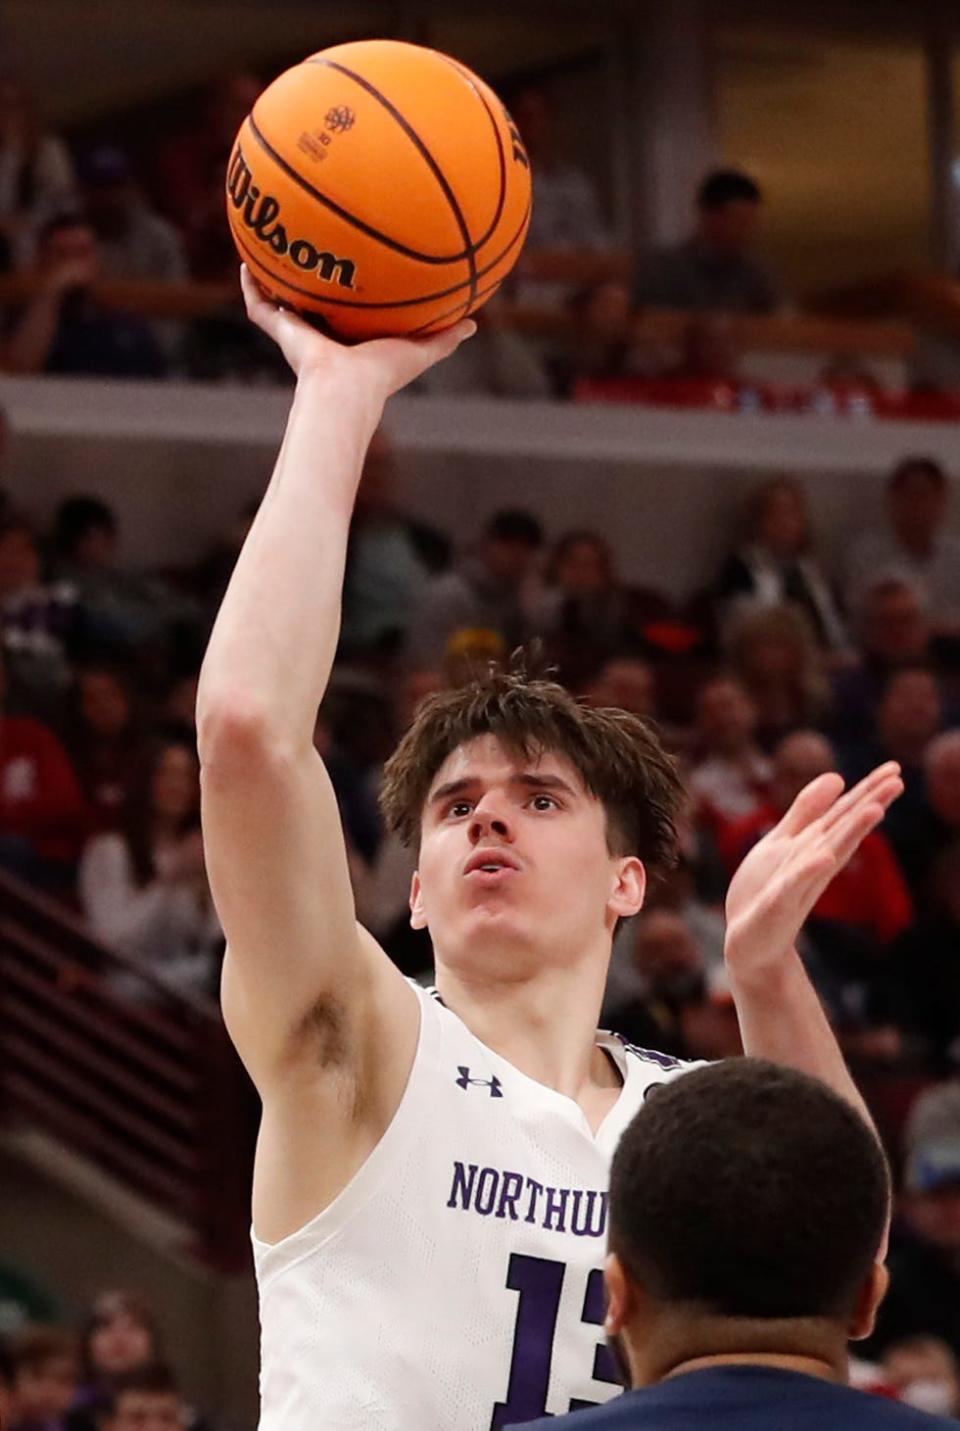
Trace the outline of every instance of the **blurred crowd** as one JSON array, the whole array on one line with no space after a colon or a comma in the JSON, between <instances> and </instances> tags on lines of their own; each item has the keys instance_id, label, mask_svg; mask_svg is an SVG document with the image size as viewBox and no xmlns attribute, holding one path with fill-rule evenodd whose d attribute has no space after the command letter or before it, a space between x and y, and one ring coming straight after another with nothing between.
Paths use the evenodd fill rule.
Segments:
<instances>
[{"instance_id":1,"label":"blurred crowd","mask_svg":"<svg viewBox=\"0 0 960 1431\"><path fill-rule=\"evenodd\" d=\"M823 897L803 933L802 955L895 1160L902 1191L892 1253L893 1285L871 1353L877 1358L904 1338L933 1338L960 1356L960 596L960 540L950 528L951 482L941 467L925 455L906 458L888 477L883 524L844 533L838 570L823 559L802 484L784 476L757 486L742 513L740 537L707 586L682 603L620 579L609 542L596 530L546 534L541 516L523 509L497 511L467 550L403 511L393 491L394 455L383 432L369 449L349 543L341 646L315 732L341 806L358 912L405 974L428 981L432 958L427 935L409 928L407 898L414 856L382 827L377 799L383 763L422 697L524 647L528 662L553 671L586 702L621 707L657 721L686 773L689 792L679 865L651 891L645 911L618 932L603 1019L636 1044L695 1059L737 1055L741 1043L722 961L724 893L731 875L751 845L777 822L806 781L831 768L855 781L883 759L900 761L907 790ZM214 999L224 944L204 872L194 718L197 670L216 610L253 512L240 512L221 542L194 568L143 574L126 569L114 514L92 497L65 500L44 532L7 506L0 525L0 866L83 914L96 938L127 956L129 998L158 1000L160 989Z\"/></svg>"},{"instance_id":2,"label":"blurred crowd","mask_svg":"<svg viewBox=\"0 0 960 1431\"><path fill-rule=\"evenodd\" d=\"M905 387L851 353L836 353L792 382L757 380L731 320L739 316L793 313L796 305L763 258L764 193L749 175L730 168L707 174L692 197L690 233L679 243L631 254L615 239L595 180L563 154L550 90L526 84L505 93L537 178L530 236L515 272L480 314L478 338L420 381L422 393L625 401L657 406L960 418L960 347L947 337L922 340ZM253 72L230 72L142 132L62 138L44 128L28 85L0 73L0 273L31 280L0 302L0 372L141 378L172 377L255 383L289 381L273 347L243 319L236 282L237 259L224 216L224 175L233 139L264 83ZM99 281L142 280L155 286L192 280L222 284L235 298L189 320L159 300L105 300ZM670 329L642 329L635 320L666 311L681 319Z\"/></svg>"}]
</instances>

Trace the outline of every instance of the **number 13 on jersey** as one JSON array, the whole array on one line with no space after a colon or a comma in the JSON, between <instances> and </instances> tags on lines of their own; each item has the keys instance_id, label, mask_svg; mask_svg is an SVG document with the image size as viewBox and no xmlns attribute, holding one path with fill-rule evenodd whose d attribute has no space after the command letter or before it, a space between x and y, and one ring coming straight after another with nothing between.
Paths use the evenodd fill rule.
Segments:
<instances>
[{"instance_id":1,"label":"number 13 on jersey","mask_svg":"<svg viewBox=\"0 0 960 1431\"><path fill-rule=\"evenodd\" d=\"M519 1294L506 1401L494 1405L489 1431L494 1431L556 1413L547 1411L557 1325L567 1268L563 1262L515 1253L510 1256L506 1284L507 1288ZM605 1314L603 1278L600 1269L593 1269L588 1276L579 1317L584 1324L602 1327ZM621 1384L614 1359L604 1341L595 1345L592 1371L582 1370L596 1380L619 1388ZM572 1411L601 1403L572 1397L563 1411Z\"/></svg>"}]
</instances>

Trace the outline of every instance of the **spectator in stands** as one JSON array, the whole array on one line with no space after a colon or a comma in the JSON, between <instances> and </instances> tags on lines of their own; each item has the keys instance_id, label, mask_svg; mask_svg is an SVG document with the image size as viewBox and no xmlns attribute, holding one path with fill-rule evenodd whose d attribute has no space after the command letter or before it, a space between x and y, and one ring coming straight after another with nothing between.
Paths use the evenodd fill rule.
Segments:
<instances>
[{"instance_id":1,"label":"spectator in stands","mask_svg":"<svg viewBox=\"0 0 960 1431\"><path fill-rule=\"evenodd\" d=\"M73 167L66 147L59 138L43 131L38 123L31 97L23 84L10 74L0 75L0 272L5 267L23 267L32 260L35 235L45 222L72 203L74 186Z\"/></svg>"},{"instance_id":2,"label":"spectator in stands","mask_svg":"<svg viewBox=\"0 0 960 1431\"><path fill-rule=\"evenodd\" d=\"M770 748L786 733L800 726L818 724L827 707L828 689L821 657L811 625L803 612L793 604L743 609L730 624L726 636L727 653L731 670L750 695L758 713L757 738L762 747Z\"/></svg>"},{"instance_id":3,"label":"spectator in stands","mask_svg":"<svg viewBox=\"0 0 960 1431\"><path fill-rule=\"evenodd\" d=\"M680 911L651 908L627 925L632 942L632 978L624 978L622 970L605 1003L604 1016L622 1037L639 1046L686 1058L711 1058L731 1056L742 1052L728 991L712 988L707 966L691 925Z\"/></svg>"},{"instance_id":4,"label":"spectator in stands","mask_svg":"<svg viewBox=\"0 0 960 1431\"><path fill-rule=\"evenodd\" d=\"M898 1027L913 1040L917 1061L939 1076L960 1065L960 910L960 835L933 860L926 882L925 896L916 922L898 938L892 952L892 964L886 1007Z\"/></svg>"},{"instance_id":5,"label":"spectator in stands","mask_svg":"<svg viewBox=\"0 0 960 1431\"><path fill-rule=\"evenodd\" d=\"M449 563L449 546L445 538L428 525L416 521L403 512L395 496L395 453L386 432L379 430L372 441L366 457L354 510L347 555L341 635L341 656L377 659L388 657L402 648L412 616L424 595L431 576L444 570Z\"/></svg>"},{"instance_id":6,"label":"spectator in stands","mask_svg":"<svg viewBox=\"0 0 960 1431\"><path fill-rule=\"evenodd\" d=\"M39 547L32 525L26 518L12 511L0 519L0 641L8 656L11 703L27 714L56 717L69 680L69 657L79 639L80 611L75 588L67 581L44 582Z\"/></svg>"},{"instance_id":7,"label":"spectator in stands","mask_svg":"<svg viewBox=\"0 0 960 1431\"><path fill-rule=\"evenodd\" d=\"M430 369L413 385L413 392L433 396L483 395L521 399L549 399L552 395L551 383L545 366L523 335L506 322L502 299L494 298L473 315L478 330L469 343L462 344L449 360Z\"/></svg>"},{"instance_id":8,"label":"spectator in stands","mask_svg":"<svg viewBox=\"0 0 960 1431\"><path fill-rule=\"evenodd\" d=\"M55 516L52 533L52 564L55 575L75 592L82 607L84 654L99 657L127 654L158 636L172 615L170 597L159 585L122 568L119 562L119 528L115 513L104 501L91 495L74 495L61 502Z\"/></svg>"},{"instance_id":9,"label":"spectator in stands","mask_svg":"<svg viewBox=\"0 0 960 1431\"><path fill-rule=\"evenodd\" d=\"M800 608L811 623L821 647L838 651L846 645L846 632L832 592L814 552L806 492L800 483L790 478L777 478L758 487L750 496L746 514L744 542L727 558L714 587L722 621L746 605L765 607L791 604Z\"/></svg>"},{"instance_id":10,"label":"spectator in stands","mask_svg":"<svg viewBox=\"0 0 960 1431\"><path fill-rule=\"evenodd\" d=\"M875 716L892 673L903 668L926 664L931 656L931 628L921 599L914 585L894 576L880 579L865 590L856 618L858 662L831 674L832 694L829 727L838 740L851 744L871 739L875 730Z\"/></svg>"},{"instance_id":11,"label":"spectator in stands","mask_svg":"<svg viewBox=\"0 0 960 1431\"><path fill-rule=\"evenodd\" d=\"M625 594L616 574L613 554L607 541L598 533L584 529L565 532L558 540L546 562L543 588L531 605L531 619L538 635L543 636L551 662L555 662L565 683L577 687L604 662L615 657L626 644L627 620Z\"/></svg>"},{"instance_id":12,"label":"spectator in stands","mask_svg":"<svg viewBox=\"0 0 960 1431\"><path fill-rule=\"evenodd\" d=\"M488 520L476 552L449 571L430 580L412 617L406 649L412 664L422 666L442 665L451 638L465 631L494 633L507 652L520 645L531 632L526 590L543 538L539 523L525 510L503 510Z\"/></svg>"},{"instance_id":13,"label":"spectator in stands","mask_svg":"<svg viewBox=\"0 0 960 1431\"><path fill-rule=\"evenodd\" d=\"M896 1390L900 1402L928 1413L960 1419L960 1363L948 1345L939 1338L917 1335L895 1342L887 1348L882 1364L885 1381Z\"/></svg>"},{"instance_id":14,"label":"spectator in stands","mask_svg":"<svg viewBox=\"0 0 960 1431\"><path fill-rule=\"evenodd\" d=\"M526 85L511 97L509 106L535 177L537 192L524 254L518 267L519 285L517 295L521 302L536 306L559 307L569 291L569 284L523 277L524 266L542 252L562 252L588 256L604 252L609 246L609 236L601 216L597 192L588 174L563 157L557 137L554 108L546 89L533 85Z\"/></svg>"},{"instance_id":15,"label":"spectator in stands","mask_svg":"<svg viewBox=\"0 0 960 1431\"><path fill-rule=\"evenodd\" d=\"M80 172L83 213L97 239L101 273L106 278L129 279L151 279L170 282L183 281L188 273L182 242L175 228L151 208L134 179L130 158L121 148L104 144L92 150L80 161Z\"/></svg>"},{"instance_id":16,"label":"spectator in stands","mask_svg":"<svg viewBox=\"0 0 960 1431\"><path fill-rule=\"evenodd\" d=\"M926 802L924 764L927 748L943 722L943 700L937 675L927 666L907 666L890 674L876 712L874 730L867 738L849 742L840 749L840 768L849 783L855 783L885 761L896 760L900 765L905 790L887 813L884 829L895 848L899 848L899 832L913 825Z\"/></svg>"},{"instance_id":17,"label":"spectator in stands","mask_svg":"<svg viewBox=\"0 0 960 1431\"><path fill-rule=\"evenodd\" d=\"M6 661L0 646L0 867L54 893L67 893L72 885L88 817L79 784L64 749L51 730L33 719L5 714Z\"/></svg>"},{"instance_id":18,"label":"spectator in stands","mask_svg":"<svg viewBox=\"0 0 960 1431\"><path fill-rule=\"evenodd\" d=\"M608 660L584 687L584 699L592 706L618 708L643 717L652 718L656 715L657 694L655 674L649 662L638 657L621 655Z\"/></svg>"},{"instance_id":19,"label":"spectator in stands","mask_svg":"<svg viewBox=\"0 0 960 1431\"><path fill-rule=\"evenodd\" d=\"M0 349L0 371L137 378L160 377L167 366L148 320L101 306L90 291L101 273L100 249L94 232L84 218L68 213L51 219L39 230L35 271L41 287L8 324Z\"/></svg>"},{"instance_id":20,"label":"spectator in stands","mask_svg":"<svg viewBox=\"0 0 960 1431\"><path fill-rule=\"evenodd\" d=\"M75 1342L69 1334L55 1327L27 1327L14 1338L12 1349L13 1371L12 1411L9 1431L66 1431L68 1411L74 1399L78 1369Z\"/></svg>"},{"instance_id":21,"label":"spectator in stands","mask_svg":"<svg viewBox=\"0 0 960 1431\"><path fill-rule=\"evenodd\" d=\"M172 1372L165 1364L157 1363L118 1376L106 1394L98 1421L99 1431L195 1431L199 1424L191 1415Z\"/></svg>"},{"instance_id":22,"label":"spectator in stands","mask_svg":"<svg viewBox=\"0 0 960 1431\"><path fill-rule=\"evenodd\" d=\"M939 1337L957 1357L960 1353L960 1086L955 1079L926 1093L915 1106L905 1134L905 1191L894 1232L889 1260L890 1290L877 1321L876 1333L867 1350L869 1355L879 1353L905 1337L921 1335Z\"/></svg>"},{"instance_id":23,"label":"spectator in stands","mask_svg":"<svg viewBox=\"0 0 960 1431\"><path fill-rule=\"evenodd\" d=\"M880 831L874 831L865 838L857 852L824 892L811 915L811 925L816 921L848 927L867 941L869 949L878 953L911 924L913 904L888 842ZM835 753L826 738L813 730L799 730L784 738L775 750L769 800L758 812L728 830L722 847L732 872L757 841L778 823L801 790L816 777L836 768ZM829 930L825 939L817 942L829 945Z\"/></svg>"},{"instance_id":24,"label":"spectator in stands","mask_svg":"<svg viewBox=\"0 0 960 1431\"><path fill-rule=\"evenodd\" d=\"M561 397L592 396L598 382L621 379L633 375L638 358L630 333L630 297L625 285L610 280L579 288L568 298L566 307L573 323L573 331L566 349L550 362L555 386Z\"/></svg>"},{"instance_id":25,"label":"spectator in stands","mask_svg":"<svg viewBox=\"0 0 960 1431\"><path fill-rule=\"evenodd\" d=\"M922 903L929 893L930 875L937 856L960 838L960 730L949 730L934 737L926 748L924 760L925 802L915 802L912 811L891 827L891 835L900 865L918 900Z\"/></svg>"},{"instance_id":26,"label":"spectator in stands","mask_svg":"<svg viewBox=\"0 0 960 1431\"><path fill-rule=\"evenodd\" d=\"M771 763L756 744L757 710L745 688L737 680L721 675L706 682L698 692L693 743L693 764L687 784L699 807L698 816L707 826L716 840L722 841L724 833L733 825L756 816L769 797L772 774Z\"/></svg>"},{"instance_id":27,"label":"spectator in stands","mask_svg":"<svg viewBox=\"0 0 960 1431\"><path fill-rule=\"evenodd\" d=\"M120 822L139 768L144 758L142 729L135 713L130 678L124 670L106 665L89 665L77 672L68 705L65 744L80 784L88 808L92 832L115 829Z\"/></svg>"},{"instance_id":28,"label":"spectator in stands","mask_svg":"<svg viewBox=\"0 0 960 1431\"><path fill-rule=\"evenodd\" d=\"M697 224L693 235L681 244L647 255L640 263L633 283L632 306L717 312L770 313L782 303L776 280L755 256L762 217L763 194L757 184L746 175L734 170L717 170L701 182L697 197Z\"/></svg>"},{"instance_id":29,"label":"spectator in stands","mask_svg":"<svg viewBox=\"0 0 960 1431\"><path fill-rule=\"evenodd\" d=\"M184 992L209 995L214 991L221 934L207 882L199 822L199 768L194 748L168 742L159 747L146 766L129 798L119 830L92 837L82 856L78 883L83 908L95 936L132 957L141 965L161 972ZM139 998L157 997L147 981L133 980L128 991Z\"/></svg>"},{"instance_id":30,"label":"spectator in stands","mask_svg":"<svg viewBox=\"0 0 960 1431\"><path fill-rule=\"evenodd\" d=\"M916 588L936 634L960 636L960 536L946 530L951 502L947 474L937 461L928 457L908 457L895 467L887 486L887 526L862 532L851 544L845 572L846 601L852 611L862 602L864 592L881 578L898 579Z\"/></svg>"}]
</instances>

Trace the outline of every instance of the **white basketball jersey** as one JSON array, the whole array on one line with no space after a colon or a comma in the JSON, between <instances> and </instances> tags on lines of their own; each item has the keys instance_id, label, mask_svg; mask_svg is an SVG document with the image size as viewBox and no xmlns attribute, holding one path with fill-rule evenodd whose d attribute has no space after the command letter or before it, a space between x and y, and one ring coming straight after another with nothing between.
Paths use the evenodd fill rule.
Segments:
<instances>
[{"instance_id":1,"label":"white basketball jersey","mask_svg":"<svg viewBox=\"0 0 960 1431\"><path fill-rule=\"evenodd\" d=\"M649 1090L689 1065L627 1045L613 1035L597 1035L625 1079L617 1102L594 1136L577 1103L525 1075L479 1041L433 991L418 989L422 1024L413 1067L398 1110L380 1142L342 1193L308 1225L273 1246L253 1238L262 1328L261 1431L489 1431L607 1401L620 1391L603 1333L608 1171L619 1137Z\"/></svg>"}]
</instances>

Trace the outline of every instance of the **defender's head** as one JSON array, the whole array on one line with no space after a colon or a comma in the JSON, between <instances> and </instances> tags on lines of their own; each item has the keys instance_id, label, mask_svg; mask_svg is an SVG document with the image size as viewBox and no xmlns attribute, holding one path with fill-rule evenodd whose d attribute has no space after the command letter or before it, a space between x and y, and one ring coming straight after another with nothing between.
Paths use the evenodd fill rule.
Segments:
<instances>
[{"instance_id":1,"label":"defender's head","mask_svg":"<svg viewBox=\"0 0 960 1431\"><path fill-rule=\"evenodd\" d=\"M887 1166L876 1137L858 1112L818 1080L760 1059L731 1059L681 1076L655 1091L625 1132L613 1161L610 1194L610 1253L606 1268L609 1297L608 1334L624 1336L635 1375L647 1378L659 1352L676 1358L756 1352L842 1357L846 1340L868 1336L886 1285L886 1272L877 1261L884 1236L890 1196Z\"/></svg>"},{"instance_id":2,"label":"defender's head","mask_svg":"<svg viewBox=\"0 0 960 1431\"><path fill-rule=\"evenodd\" d=\"M496 978L521 979L545 963L561 966L609 949L616 922L641 908L647 869L670 865L674 856L676 815L682 791L675 765L646 721L623 711L582 706L559 684L496 670L462 688L433 694L425 701L386 768L382 802L386 822L409 844L419 843L419 861L411 892L412 923L430 929L439 965L482 968Z\"/></svg>"}]
</instances>

